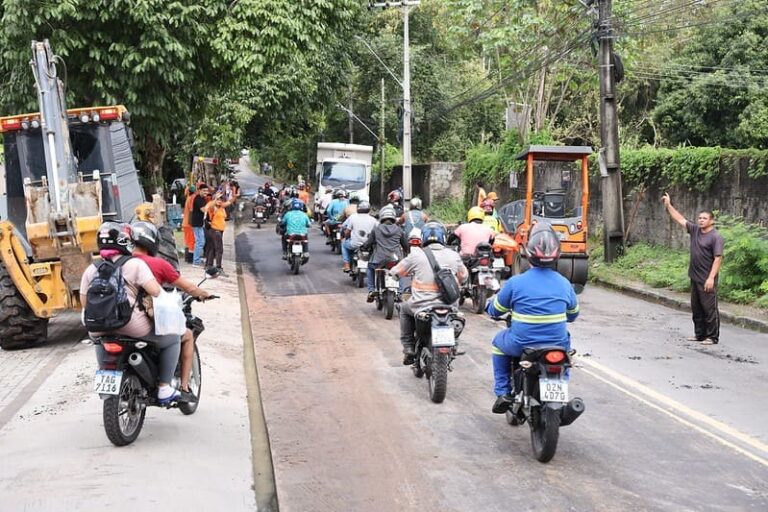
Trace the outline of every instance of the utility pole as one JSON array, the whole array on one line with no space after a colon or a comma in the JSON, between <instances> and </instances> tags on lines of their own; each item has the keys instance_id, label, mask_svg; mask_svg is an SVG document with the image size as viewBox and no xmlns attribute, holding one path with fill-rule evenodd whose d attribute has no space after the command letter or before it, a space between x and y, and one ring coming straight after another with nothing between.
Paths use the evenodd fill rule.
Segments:
<instances>
[{"instance_id":1,"label":"utility pole","mask_svg":"<svg viewBox=\"0 0 768 512\"><path fill-rule=\"evenodd\" d=\"M598 55L599 64L601 133L601 155L604 165L602 176L602 193L604 224L604 256L606 261L610 262L623 253L624 239L624 223L622 185L621 181L617 105L613 53L612 0L599 0L598 23L599 50Z\"/></svg>"},{"instance_id":2,"label":"utility pole","mask_svg":"<svg viewBox=\"0 0 768 512\"><path fill-rule=\"evenodd\" d=\"M411 149L411 105L410 82L410 60L409 37L409 18L410 8L420 5L420 0L405 0L396 2L369 3L369 8L378 8L401 7L404 16L403 27L404 50L403 51L403 65L404 67L402 84L403 88L403 139L402 143L403 163L403 185L405 204L407 205L412 196L412 172Z\"/></svg>"},{"instance_id":3,"label":"utility pole","mask_svg":"<svg viewBox=\"0 0 768 512\"><path fill-rule=\"evenodd\" d=\"M385 184L384 180L385 176L385 149L386 144L385 137L385 81L383 77L381 80L381 95L380 118L380 133L379 137L380 157L380 201L382 206L384 204L385 196Z\"/></svg>"}]
</instances>

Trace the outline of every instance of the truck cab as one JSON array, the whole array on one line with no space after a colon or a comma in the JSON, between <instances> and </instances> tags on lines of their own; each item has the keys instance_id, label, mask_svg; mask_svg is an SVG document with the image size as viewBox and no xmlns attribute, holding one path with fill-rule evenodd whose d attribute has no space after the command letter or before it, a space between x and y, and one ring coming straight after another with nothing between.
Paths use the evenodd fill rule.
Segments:
<instances>
[{"instance_id":1,"label":"truck cab","mask_svg":"<svg viewBox=\"0 0 768 512\"><path fill-rule=\"evenodd\" d=\"M316 179L317 185L317 201L324 193L325 189L329 187L334 189L343 188L349 192L351 197L357 197L361 200L369 201L371 176L372 146L336 143L318 143Z\"/></svg>"}]
</instances>

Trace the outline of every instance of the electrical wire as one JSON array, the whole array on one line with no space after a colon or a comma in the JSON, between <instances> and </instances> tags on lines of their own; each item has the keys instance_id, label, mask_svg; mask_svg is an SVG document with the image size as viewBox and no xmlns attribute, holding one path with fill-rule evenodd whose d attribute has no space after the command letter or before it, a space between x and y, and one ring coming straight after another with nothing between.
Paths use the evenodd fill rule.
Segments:
<instances>
[{"instance_id":1,"label":"electrical wire","mask_svg":"<svg viewBox=\"0 0 768 512\"><path fill-rule=\"evenodd\" d=\"M687 10L701 4L701 0L689 0L680 4L674 5L661 10L652 12L642 16L630 17L623 20L622 25L626 27L631 26L647 24L652 23L652 20L656 20L660 18L667 19L669 18L670 13L675 13L679 11ZM716 4L724 2L724 5L736 2L740 0L710 0L712 1L701 7L710 8Z\"/></svg>"}]
</instances>

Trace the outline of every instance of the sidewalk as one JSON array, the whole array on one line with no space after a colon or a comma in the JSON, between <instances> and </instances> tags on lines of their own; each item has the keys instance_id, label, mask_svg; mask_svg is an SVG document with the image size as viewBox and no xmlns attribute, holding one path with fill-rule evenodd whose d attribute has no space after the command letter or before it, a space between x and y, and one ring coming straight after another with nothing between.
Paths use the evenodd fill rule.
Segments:
<instances>
[{"instance_id":1,"label":"sidewalk","mask_svg":"<svg viewBox=\"0 0 768 512\"><path fill-rule=\"evenodd\" d=\"M689 294L662 288L654 288L644 283L622 278L607 278L591 276L592 283L649 301L684 311L690 311L690 298ZM720 320L746 328L762 332L768 332L768 312L749 306L719 302Z\"/></svg>"}]
</instances>

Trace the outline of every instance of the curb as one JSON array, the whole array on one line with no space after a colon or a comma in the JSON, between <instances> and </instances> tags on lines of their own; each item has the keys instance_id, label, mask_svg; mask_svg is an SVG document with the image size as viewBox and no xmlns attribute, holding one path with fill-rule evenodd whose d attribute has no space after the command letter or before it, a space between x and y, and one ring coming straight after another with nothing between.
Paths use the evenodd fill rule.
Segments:
<instances>
[{"instance_id":1,"label":"curb","mask_svg":"<svg viewBox=\"0 0 768 512\"><path fill-rule=\"evenodd\" d=\"M687 301L667 296L660 292L638 288L629 285L617 283L596 277L592 277L590 282L604 288L612 289L631 296L679 310L689 312L691 312L690 303ZM745 328L760 332L764 332L768 333L768 321L735 314L720 309L720 318L724 321Z\"/></svg>"}]
</instances>

